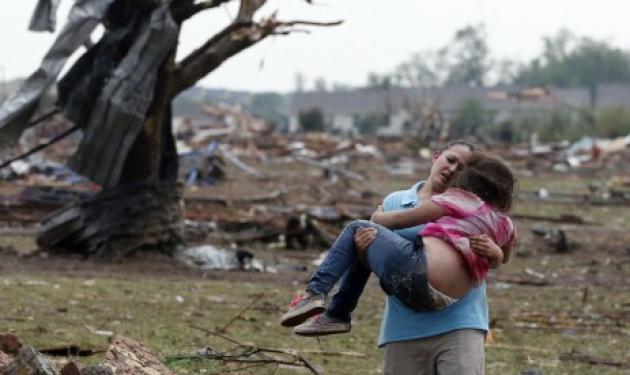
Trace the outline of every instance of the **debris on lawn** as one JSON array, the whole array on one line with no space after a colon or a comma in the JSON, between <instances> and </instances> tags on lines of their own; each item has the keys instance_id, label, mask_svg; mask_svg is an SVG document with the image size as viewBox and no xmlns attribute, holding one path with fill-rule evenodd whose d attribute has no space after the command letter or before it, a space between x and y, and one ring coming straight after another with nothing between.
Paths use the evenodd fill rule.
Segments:
<instances>
[{"instance_id":1,"label":"debris on lawn","mask_svg":"<svg viewBox=\"0 0 630 375\"><path fill-rule=\"evenodd\" d=\"M549 246L559 253L566 253L573 250L576 246L570 246L567 237L566 231L562 229L546 227L532 226L530 228L530 232L538 237L542 238Z\"/></svg>"},{"instance_id":2,"label":"debris on lawn","mask_svg":"<svg viewBox=\"0 0 630 375\"><path fill-rule=\"evenodd\" d=\"M370 139L346 139L323 133L288 134L277 131L269 124L237 107L200 102L200 107L207 119L179 117L173 123L180 165L181 196L151 196L161 208L137 221L132 213L121 212L114 221L118 224L104 228L100 220L90 221L99 215L78 215L89 207L90 212L107 211L106 201L124 199L132 212L145 210L137 205L133 189L102 194L98 187L83 180L63 166L70 149L77 147L79 139L70 137L61 145L52 145L42 153L14 163L13 184L18 187L14 195L1 195L0 226L32 226L46 214L50 214L39 230L38 242L52 252L58 247L77 250L83 255L119 259L141 248L180 238L190 247L239 248L254 254L261 247L322 250L331 244L348 221L368 218L390 188L385 182L393 176L408 178L425 174L431 164L430 152L410 148L403 137L392 136ZM540 189L519 191L518 200L526 202L558 203L567 206L567 213L558 216L518 213L514 218L533 221L575 224L594 224L587 218L571 213L570 206L577 204L606 205L630 205L630 191L616 166L630 160L630 137L613 140L584 139L575 143L525 144L508 149L498 146L488 146L490 150L502 156L521 172L533 174L557 173L557 164L566 165L566 172L602 174L601 183L582 192ZM41 144L53 134L69 129L69 122L59 115L52 115L43 123L42 130L34 129L31 144ZM182 207L186 225L174 227L159 218L177 214ZM246 265L216 266L222 262L206 261L205 268L253 268ZM139 239L132 236L149 225L155 229L150 235ZM118 242L113 254L98 244L113 240ZM568 251L571 247L559 240L554 246L558 252ZM592 154L592 144L597 144L600 153Z\"/></svg>"},{"instance_id":3,"label":"debris on lawn","mask_svg":"<svg viewBox=\"0 0 630 375\"><path fill-rule=\"evenodd\" d=\"M251 367L272 366L276 367L285 366L296 368L304 368L316 375L321 374L299 351L260 347L254 345L242 343L226 335L208 330L198 327L194 327L204 332L209 336L217 337L234 345L231 350L223 351L219 351L209 346L199 350L195 353L188 355L166 356L165 361L170 364L179 361L204 360L220 361L229 366L230 364L235 365L228 370L236 372L241 368L246 368L251 369Z\"/></svg>"},{"instance_id":4,"label":"debris on lawn","mask_svg":"<svg viewBox=\"0 0 630 375\"><path fill-rule=\"evenodd\" d=\"M211 245L203 245L203 246L187 248L176 252L175 258L191 266L195 266L207 270L253 270L263 272L274 272L274 269L267 266L259 260L254 258L254 254L246 250L239 249L232 251L221 249Z\"/></svg>"},{"instance_id":5,"label":"debris on lawn","mask_svg":"<svg viewBox=\"0 0 630 375\"><path fill-rule=\"evenodd\" d=\"M25 345L19 352L15 358L4 369L2 373L6 375L19 375L26 374L49 375L56 375L52 362L46 357L31 347Z\"/></svg>"},{"instance_id":6,"label":"debris on lawn","mask_svg":"<svg viewBox=\"0 0 630 375\"><path fill-rule=\"evenodd\" d=\"M571 361L583 363L593 365L599 365L619 368L624 369L630 369L630 362L626 361L620 361L612 360L608 358L599 357L590 355L583 354L577 351L573 350L559 356L560 361Z\"/></svg>"},{"instance_id":7,"label":"debris on lawn","mask_svg":"<svg viewBox=\"0 0 630 375\"><path fill-rule=\"evenodd\" d=\"M16 355L22 347L22 343L16 335L8 333L10 334L6 334L0 335L0 351L12 355Z\"/></svg>"},{"instance_id":8,"label":"debris on lawn","mask_svg":"<svg viewBox=\"0 0 630 375\"><path fill-rule=\"evenodd\" d=\"M76 346L72 345L65 347L38 350L29 346L23 346L15 353L7 354L4 350L0 351L0 370L3 375L21 375L26 374L49 375L135 375L139 374L168 375L175 375L160 359L152 350L142 343L128 337L117 335L112 340L107 350L98 350L80 349ZM70 358L80 356L90 356L104 352L102 363L81 368L71 361L58 361L48 358L52 356L62 356Z\"/></svg>"}]
</instances>

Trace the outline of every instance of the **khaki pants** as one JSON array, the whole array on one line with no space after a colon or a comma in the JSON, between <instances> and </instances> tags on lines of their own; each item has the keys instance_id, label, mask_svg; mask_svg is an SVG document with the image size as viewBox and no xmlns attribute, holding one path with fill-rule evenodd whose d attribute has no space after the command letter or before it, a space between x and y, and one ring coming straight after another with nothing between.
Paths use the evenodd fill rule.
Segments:
<instances>
[{"instance_id":1,"label":"khaki pants","mask_svg":"<svg viewBox=\"0 0 630 375\"><path fill-rule=\"evenodd\" d=\"M469 329L461 329L437 336L427 338L389 343L385 345L384 360L384 375L484 375L484 331Z\"/></svg>"}]
</instances>

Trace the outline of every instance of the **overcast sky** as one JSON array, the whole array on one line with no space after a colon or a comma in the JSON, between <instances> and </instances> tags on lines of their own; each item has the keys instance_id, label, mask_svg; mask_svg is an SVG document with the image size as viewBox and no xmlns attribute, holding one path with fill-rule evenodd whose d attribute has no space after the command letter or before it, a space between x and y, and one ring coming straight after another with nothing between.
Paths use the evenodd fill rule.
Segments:
<instances>
[{"instance_id":1,"label":"overcast sky","mask_svg":"<svg viewBox=\"0 0 630 375\"><path fill-rule=\"evenodd\" d=\"M456 30L466 25L483 22L486 26L488 41L493 57L514 59L525 61L539 54L542 47L542 37L554 34L562 28L567 28L581 36L587 36L606 41L621 48L630 49L630 1L622 0L442 0L438 1L414 0L314 0L315 5L308 5L302 0L270 0L259 13L261 17L277 10L279 19L305 19L321 21L344 20L344 25L328 28L311 28L311 34L300 33L268 39L232 58L204 79L201 84L208 87L262 91L268 90L289 91L295 86L295 74L300 71L305 75L307 88L311 87L314 79L322 76L328 83L335 82L356 85L365 83L368 72L387 72L415 51L438 48L448 42ZM39 64L42 57L54 39L54 34L27 32L27 25L37 0L4 0L0 6L0 80L29 75ZM180 55L189 52L230 21L236 11L234 6L225 6L207 12L185 23L180 40ZM58 30L60 30L73 0L62 0L58 15Z\"/></svg>"}]
</instances>

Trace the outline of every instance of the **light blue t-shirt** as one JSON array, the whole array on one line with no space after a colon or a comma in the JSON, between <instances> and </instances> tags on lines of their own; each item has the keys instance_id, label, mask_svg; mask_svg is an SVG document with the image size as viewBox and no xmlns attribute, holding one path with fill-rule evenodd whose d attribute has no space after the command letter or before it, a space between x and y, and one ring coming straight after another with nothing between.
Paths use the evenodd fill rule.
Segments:
<instances>
[{"instance_id":1,"label":"light blue t-shirt","mask_svg":"<svg viewBox=\"0 0 630 375\"><path fill-rule=\"evenodd\" d=\"M488 308L485 282L478 287L474 288L452 305L438 311L415 312L407 307L395 297L387 295L387 301L382 321L378 345L382 346L388 343L429 337L460 329L471 329L488 330ZM418 198L417 193L424 181L415 184L408 190L397 191L388 195L383 202L384 211L400 210L418 206ZM394 231L412 242L422 226L417 226Z\"/></svg>"}]
</instances>

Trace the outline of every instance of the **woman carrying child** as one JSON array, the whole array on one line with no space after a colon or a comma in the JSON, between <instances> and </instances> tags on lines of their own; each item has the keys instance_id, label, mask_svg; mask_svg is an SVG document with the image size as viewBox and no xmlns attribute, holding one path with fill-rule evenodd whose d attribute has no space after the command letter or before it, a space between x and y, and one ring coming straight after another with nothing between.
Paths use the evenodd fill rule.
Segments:
<instances>
[{"instance_id":1,"label":"woman carrying child","mask_svg":"<svg viewBox=\"0 0 630 375\"><path fill-rule=\"evenodd\" d=\"M358 228L377 227L376 237L367 250L363 260L378 277L385 293L396 297L414 311L442 309L452 304L469 290L483 281L489 268L488 260L471 250L469 238L481 235L487 236L501 248L504 262L509 258L516 236L514 226L505 213L511 208L515 179L508 166L497 158L475 152L465 163L455 177L449 178L444 193L435 195L415 208L402 211L375 213L372 218L373 222L356 221L347 226L330 249L329 254L311 279L304 294L298 295L281 319L281 324L285 326L295 326L324 311L326 296L342 275L357 259L353 234ZM388 229L407 227L427 223L414 242L403 239ZM356 302L348 305L356 306Z\"/></svg>"}]
</instances>

